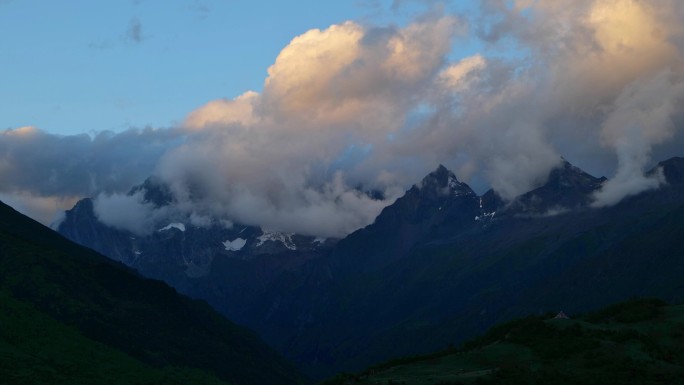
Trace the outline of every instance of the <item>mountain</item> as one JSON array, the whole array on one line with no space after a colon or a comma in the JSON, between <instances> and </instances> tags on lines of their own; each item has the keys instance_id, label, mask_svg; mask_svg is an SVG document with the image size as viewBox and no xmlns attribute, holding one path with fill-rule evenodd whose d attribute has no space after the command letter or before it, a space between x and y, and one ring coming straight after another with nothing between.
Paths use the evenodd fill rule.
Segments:
<instances>
[{"instance_id":1,"label":"mountain","mask_svg":"<svg viewBox=\"0 0 684 385\"><path fill-rule=\"evenodd\" d=\"M597 178L574 166L563 158L561 163L550 172L545 183L541 186L516 198L506 206L504 212L516 215L555 215L566 211L575 210L588 207L592 201L592 195L601 188L602 183L606 181L605 177Z\"/></svg>"},{"instance_id":2,"label":"mountain","mask_svg":"<svg viewBox=\"0 0 684 385\"><path fill-rule=\"evenodd\" d=\"M593 196L603 181L562 160L549 174L545 183L507 203L491 190L480 197L441 165L390 206L386 207L372 224L323 249L287 251L232 259L228 253L214 253L204 274L183 280L183 285L174 284L182 293L204 299L226 316L256 330L265 340L316 379L341 371L357 370L390 357L430 352L481 333L494 324L544 309L561 308L571 312L586 311L634 296L654 296L677 302L684 300L684 287L680 277L684 275L684 244L680 235L684 232L684 159L674 158L660 163L652 172L662 172L669 184L626 199L612 207L590 208ZM73 238L87 232L88 222L69 222L72 212L59 231ZM152 238L151 245L162 245Z\"/></svg>"},{"instance_id":3,"label":"mountain","mask_svg":"<svg viewBox=\"0 0 684 385\"><path fill-rule=\"evenodd\" d=\"M311 237L271 231L257 227L242 225L226 221L216 220L194 226L188 218L178 218L159 225L157 229L148 234L141 235L109 226L101 222L95 213L93 199L87 198L79 201L72 209L67 211L65 219L58 227L58 231L67 238L82 245L93 249L117 261L123 262L148 277L164 280L182 292L187 293L194 280L210 274L211 265L216 258L239 259L248 259L268 255L284 255L316 254L333 246L336 240ZM142 194L144 203L152 204L157 207L164 207L173 205L175 201L170 189L156 178L149 178L141 184L131 189L129 195Z\"/></svg>"},{"instance_id":4,"label":"mountain","mask_svg":"<svg viewBox=\"0 0 684 385\"><path fill-rule=\"evenodd\" d=\"M131 269L72 242L0 203L0 317L3 326L0 330L0 370L3 380L12 383L175 383L294 384L303 382L301 375L288 363L250 331L228 321L203 302L187 299L162 282L143 278Z\"/></svg>"},{"instance_id":5,"label":"mountain","mask_svg":"<svg viewBox=\"0 0 684 385\"><path fill-rule=\"evenodd\" d=\"M663 174L670 185L679 185L684 184L684 158L679 157L675 157L668 160L661 162L659 162L656 168L662 170Z\"/></svg>"},{"instance_id":6,"label":"mountain","mask_svg":"<svg viewBox=\"0 0 684 385\"><path fill-rule=\"evenodd\" d=\"M334 251L334 255L343 255L346 260L360 259L359 263L349 267L355 270L361 267L368 268L378 268L404 256L417 243L426 239L437 239L460 233L470 227L474 218L484 215L477 195L467 184L460 182L452 172L440 165L436 170L429 174L418 184L413 186L393 204L383 209L373 224L357 231L340 241Z\"/></svg>"},{"instance_id":7,"label":"mountain","mask_svg":"<svg viewBox=\"0 0 684 385\"><path fill-rule=\"evenodd\" d=\"M374 366L358 374L345 374L326 381L321 385L366 384L459 384L475 382L479 384L625 384L674 384L684 382L684 350L681 343L684 339L684 305L670 306L659 300L641 299L612 305L593 313L569 318L553 314L533 315L493 327L485 334L467 342L459 349L451 348L426 355L401 358Z\"/></svg>"}]
</instances>

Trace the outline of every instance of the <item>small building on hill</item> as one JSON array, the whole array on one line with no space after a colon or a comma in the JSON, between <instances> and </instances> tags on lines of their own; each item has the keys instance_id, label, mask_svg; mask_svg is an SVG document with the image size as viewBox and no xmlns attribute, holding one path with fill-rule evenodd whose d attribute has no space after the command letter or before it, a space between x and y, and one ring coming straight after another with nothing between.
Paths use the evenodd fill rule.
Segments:
<instances>
[{"instance_id":1,"label":"small building on hill","mask_svg":"<svg viewBox=\"0 0 684 385\"><path fill-rule=\"evenodd\" d=\"M562 311L561 311L553 318L556 319L569 319L569 317Z\"/></svg>"}]
</instances>

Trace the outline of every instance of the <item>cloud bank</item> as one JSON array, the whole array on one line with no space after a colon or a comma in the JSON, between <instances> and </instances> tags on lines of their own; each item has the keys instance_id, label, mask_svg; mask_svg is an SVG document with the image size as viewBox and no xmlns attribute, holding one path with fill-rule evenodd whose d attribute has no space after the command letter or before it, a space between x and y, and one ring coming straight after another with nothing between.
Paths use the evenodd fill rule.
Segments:
<instances>
[{"instance_id":1,"label":"cloud bank","mask_svg":"<svg viewBox=\"0 0 684 385\"><path fill-rule=\"evenodd\" d=\"M302 33L285 46L269 69L261 92L248 91L236 98L213 100L191 112L179 127L163 129L133 129L120 133L60 137L29 127L7 130L0 135L0 195L28 201L42 199L61 207L76 197L100 194L98 213L103 221L142 233L162 216L184 216L200 225L222 220L262 226L268 229L321 236L341 236L367 224L410 185L441 163L455 170L457 176L480 190L491 187L508 200L539 185L563 156L590 172L611 177L595 198L595 206L615 204L625 196L662 185L662 177L643 175L653 160L675 155L684 147L682 103L684 99L684 3L674 0L555 0L523 1L485 0L478 14L458 16L432 11L403 26L369 26L350 21ZM153 173L170 186L178 202L174 212L157 213L152 206L138 211L154 213L142 219L118 215L143 204L138 198L120 195ZM481 47L478 53L459 56L460 45ZM364 191L383 191L385 200L373 200Z\"/></svg>"}]
</instances>

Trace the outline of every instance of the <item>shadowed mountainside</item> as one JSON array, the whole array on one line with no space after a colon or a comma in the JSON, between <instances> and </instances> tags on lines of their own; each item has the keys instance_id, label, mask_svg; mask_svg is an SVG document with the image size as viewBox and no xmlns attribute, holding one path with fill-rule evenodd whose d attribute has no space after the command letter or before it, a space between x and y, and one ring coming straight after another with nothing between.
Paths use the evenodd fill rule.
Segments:
<instances>
[{"instance_id":1,"label":"shadowed mountainside","mask_svg":"<svg viewBox=\"0 0 684 385\"><path fill-rule=\"evenodd\" d=\"M206 303L185 298L162 282L142 278L129 268L65 239L56 233L0 203L0 305L3 309L1 363L2 378L17 383L209 383L256 384L296 384L304 381L294 368L261 341L254 333L227 320L210 308Z\"/></svg>"}]
</instances>

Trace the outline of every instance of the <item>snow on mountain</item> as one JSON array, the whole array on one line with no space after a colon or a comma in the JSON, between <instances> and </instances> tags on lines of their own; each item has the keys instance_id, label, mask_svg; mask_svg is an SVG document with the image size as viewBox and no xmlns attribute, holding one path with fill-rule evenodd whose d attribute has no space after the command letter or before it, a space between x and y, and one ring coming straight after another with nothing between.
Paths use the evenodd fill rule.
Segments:
<instances>
[{"instance_id":1,"label":"snow on mountain","mask_svg":"<svg viewBox=\"0 0 684 385\"><path fill-rule=\"evenodd\" d=\"M274 232L262 229L262 234L257 238L258 242L256 246L257 248L263 245L267 242L279 242L283 244L287 248L291 250L297 250L296 246L292 239L293 234L277 232Z\"/></svg>"},{"instance_id":2,"label":"snow on mountain","mask_svg":"<svg viewBox=\"0 0 684 385\"><path fill-rule=\"evenodd\" d=\"M224 246L226 251L238 251L242 249L246 244L248 240L241 238L237 238L232 241L228 240L224 242L223 243Z\"/></svg>"},{"instance_id":3,"label":"snow on mountain","mask_svg":"<svg viewBox=\"0 0 684 385\"><path fill-rule=\"evenodd\" d=\"M158 230L159 232L163 231L167 231L173 228L174 228L182 232L186 232L186 228L184 224L182 223L170 223L170 224Z\"/></svg>"}]
</instances>

